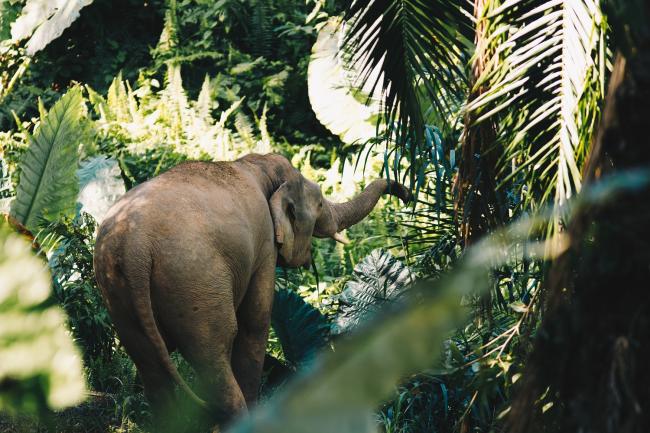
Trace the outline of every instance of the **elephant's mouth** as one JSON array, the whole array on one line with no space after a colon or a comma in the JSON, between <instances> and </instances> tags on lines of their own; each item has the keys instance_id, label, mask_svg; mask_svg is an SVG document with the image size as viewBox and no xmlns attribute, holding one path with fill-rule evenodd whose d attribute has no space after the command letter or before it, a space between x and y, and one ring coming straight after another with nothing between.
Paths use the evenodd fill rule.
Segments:
<instances>
[{"instance_id":1,"label":"elephant's mouth","mask_svg":"<svg viewBox=\"0 0 650 433\"><path fill-rule=\"evenodd\" d=\"M286 260L282 255L278 254L277 256L276 265L281 267L294 268L298 268L303 267L308 269L311 264L311 254L307 255L306 259L302 260L298 258L294 258L290 261Z\"/></svg>"}]
</instances>

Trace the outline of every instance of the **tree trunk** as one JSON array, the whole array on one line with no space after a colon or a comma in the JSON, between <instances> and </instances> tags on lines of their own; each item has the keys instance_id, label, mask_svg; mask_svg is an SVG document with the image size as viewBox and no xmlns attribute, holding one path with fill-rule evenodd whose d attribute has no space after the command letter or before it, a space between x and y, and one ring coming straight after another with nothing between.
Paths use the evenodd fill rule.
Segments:
<instances>
[{"instance_id":1,"label":"tree trunk","mask_svg":"<svg viewBox=\"0 0 650 433\"><path fill-rule=\"evenodd\" d=\"M464 134L462 139L461 158L459 164L459 170L455 183L455 214L459 224L460 236L466 249L484 235L506 221L508 215L503 194L497 191L495 179L498 160L501 148L497 143L495 123L490 119L475 125L476 115L470 112L464 115ZM474 0L474 15L477 20L475 39L476 52L472 64L472 69L469 82L471 91L468 100L469 104L487 90L486 86L474 86L485 68L487 44L485 22L482 18L487 0ZM492 312L492 291L487 291L479 300L480 316L489 322L491 330Z\"/></svg>"},{"instance_id":2,"label":"tree trunk","mask_svg":"<svg viewBox=\"0 0 650 433\"><path fill-rule=\"evenodd\" d=\"M508 432L514 433L554 432L615 433L638 433L650 431L650 344L650 185L642 182L635 188L628 188L607 199L579 208L567 228L571 247L552 264L545 283L548 296L547 312L537 336L534 348L524 373L522 387L515 395L508 421ZM647 129L650 109L650 38L639 42L626 58L618 54L607 96L601 125L584 173L585 185L589 187L609 176L637 169L650 170L650 149Z\"/></svg>"},{"instance_id":3,"label":"tree trunk","mask_svg":"<svg viewBox=\"0 0 650 433\"><path fill-rule=\"evenodd\" d=\"M496 128L494 122L489 119L475 126L476 114L467 112L464 119L464 131L458 175L455 184L456 195L455 200L456 217L460 220L460 234L467 248L486 233L506 221L507 215L502 194L496 191L496 171L500 150L496 138ZM472 102L488 89L484 86L475 87L475 84L485 69L485 65L487 45L485 21L481 19L487 0L474 0L474 16L478 20L475 38L476 53L472 63L470 82L471 91L467 102Z\"/></svg>"}]
</instances>

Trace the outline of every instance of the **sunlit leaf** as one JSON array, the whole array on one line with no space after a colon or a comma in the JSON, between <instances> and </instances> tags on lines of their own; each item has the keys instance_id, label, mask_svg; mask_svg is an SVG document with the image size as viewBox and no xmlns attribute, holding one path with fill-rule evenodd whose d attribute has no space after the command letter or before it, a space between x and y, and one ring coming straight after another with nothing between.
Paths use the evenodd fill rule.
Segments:
<instances>
[{"instance_id":1,"label":"sunlit leaf","mask_svg":"<svg viewBox=\"0 0 650 433\"><path fill-rule=\"evenodd\" d=\"M338 135L344 143L365 142L377 135L377 120L381 110L379 93L373 94L372 89L367 87L359 89L354 86L355 70L350 71L344 60L341 48L345 26L340 19L331 18L321 29L312 50L308 71L308 83L309 97L312 108L318 120L334 134ZM378 67L374 73L378 74Z\"/></svg>"},{"instance_id":2,"label":"sunlit leaf","mask_svg":"<svg viewBox=\"0 0 650 433\"><path fill-rule=\"evenodd\" d=\"M82 8L92 3L93 0L28 0L23 9L20 17L11 25L11 32L12 38L17 41L22 39L29 38L26 47L26 53L31 56L45 47L52 41L57 38L77 19Z\"/></svg>"}]
</instances>

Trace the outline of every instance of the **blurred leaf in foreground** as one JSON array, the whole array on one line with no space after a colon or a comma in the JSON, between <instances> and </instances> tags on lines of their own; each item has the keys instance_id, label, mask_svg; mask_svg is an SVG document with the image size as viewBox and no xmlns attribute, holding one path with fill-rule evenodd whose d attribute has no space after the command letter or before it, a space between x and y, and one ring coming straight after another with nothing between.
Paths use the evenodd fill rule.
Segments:
<instances>
[{"instance_id":1,"label":"blurred leaf in foreground","mask_svg":"<svg viewBox=\"0 0 650 433\"><path fill-rule=\"evenodd\" d=\"M45 263L34 256L28 243L10 230L3 221L0 225L0 410L12 413L24 412L40 414L78 404L82 399L85 387L80 356L65 326L65 317L59 308L50 305L50 277Z\"/></svg>"}]
</instances>

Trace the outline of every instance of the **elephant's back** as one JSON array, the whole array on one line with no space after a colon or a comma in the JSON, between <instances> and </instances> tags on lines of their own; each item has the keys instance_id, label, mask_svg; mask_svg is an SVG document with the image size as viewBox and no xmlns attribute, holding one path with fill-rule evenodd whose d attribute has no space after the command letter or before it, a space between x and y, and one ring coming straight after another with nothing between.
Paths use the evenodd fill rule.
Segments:
<instances>
[{"instance_id":1,"label":"elephant's back","mask_svg":"<svg viewBox=\"0 0 650 433\"><path fill-rule=\"evenodd\" d=\"M211 252L222 253L238 261L242 257L255 257L257 251L273 243L273 227L266 199L249 174L239 169L231 163L187 162L173 168L165 173L139 185L128 192L111 208L99 229L97 243L110 242L113 249L128 250L136 238L138 244L137 248L146 248L156 256L157 261L163 260L173 251L190 259L197 259Z\"/></svg>"}]
</instances>

